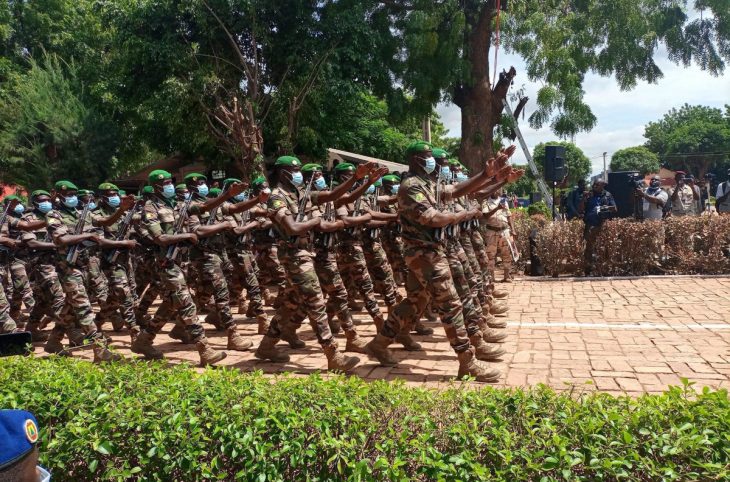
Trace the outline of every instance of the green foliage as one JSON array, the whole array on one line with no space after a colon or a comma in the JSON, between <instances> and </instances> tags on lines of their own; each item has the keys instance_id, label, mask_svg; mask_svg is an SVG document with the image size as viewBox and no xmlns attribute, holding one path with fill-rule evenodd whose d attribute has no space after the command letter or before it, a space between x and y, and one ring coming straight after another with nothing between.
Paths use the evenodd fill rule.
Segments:
<instances>
[{"instance_id":1,"label":"green foliage","mask_svg":"<svg viewBox=\"0 0 730 482\"><path fill-rule=\"evenodd\" d=\"M69 359L0 359L0 407L27 409L35 414L41 426L41 463L50 469L55 480L121 480L140 477L146 480L497 480L620 480L721 480L729 477L730 449L730 404L725 390L713 392L706 388L696 396L690 386L672 388L664 395L646 395L636 399L598 394L557 393L545 387L523 390L459 389L432 391L383 382L367 383L357 378L334 377L325 381L316 374L305 378L279 377L275 382L259 373L243 374L236 370L207 370L199 374L183 366L166 367L162 364L132 363L101 367Z\"/></svg>"},{"instance_id":2,"label":"green foliage","mask_svg":"<svg viewBox=\"0 0 730 482\"><path fill-rule=\"evenodd\" d=\"M719 109L703 106L693 106L686 104L679 109L672 109L658 121L647 124L644 135L648 140L645 146L655 153L673 169L685 169L691 171L696 175L702 176L714 164L727 164L730 153L730 106L726 106L725 112Z\"/></svg>"},{"instance_id":3,"label":"green foliage","mask_svg":"<svg viewBox=\"0 0 730 482\"><path fill-rule=\"evenodd\" d=\"M56 55L45 56L41 64L30 58L30 70L25 74L13 76L13 93L5 98L5 103L0 110L0 164L4 178L29 188L46 187L59 178L68 178L84 186L95 185L114 169L115 159L116 131L100 114L85 103L83 88L77 76L78 69L75 64L64 64Z\"/></svg>"},{"instance_id":4,"label":"green foliage","mask_svg":"<svg viewBox=\"0 0 730 482\"><path fill-rule=\"evenodd\" d=\"M538 201L540 202L533 203L527 206L527 214L531 216L536 214L540 214L544 215L547 219L552 219L552 212L545 202L546 201Z\"/></svg>"},{"instance_id":5,"label":"green foliage","mask_svg":"<svg viewBox=\"0 0 730 482\"><path fill-rule=\"evenodd\" d=\"M615 172L622 171L636 170L645 175L651 173L657 173L661 167L660 164L659 156L644 146L637 146L623 149L616 151L612 156L610 164L610 169Z\"/></svg>"},{"instance_id":6,"label":"green foliage","mask_svg":"<svg viewBox=\"0 0 730 482\"><path fill-rule=\"evenodd\" d=\"M545 146L563 146L566 150L565 164L568 170L568 184L573 185L577 184L578 180L587 178L591 171L591 162L581 149L574 144L564 141L553 141L546 143L541 143L536 146L533 153L533 158L541 174L544 172L545 152Z\"/></svg>"}]
</instances>

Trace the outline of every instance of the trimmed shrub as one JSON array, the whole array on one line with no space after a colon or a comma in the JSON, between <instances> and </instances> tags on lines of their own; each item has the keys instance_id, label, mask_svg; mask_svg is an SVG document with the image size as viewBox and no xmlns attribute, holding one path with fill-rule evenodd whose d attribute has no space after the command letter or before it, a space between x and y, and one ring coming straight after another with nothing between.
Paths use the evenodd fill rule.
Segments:
<instances>
[{"instance_id":1,"label":"trimmed shrub","mask_svg":"<svg viewBox=\"0 0 730 482\"><path fill-rule=\"evenodd\" d=\"M580 220L548 223L537 236L537 254L545 269L546 274L554 276L562 274L573 274L581 271L583 264L583 256L585 245L583 233L585 224Z\"/></svg>"},{"instance_id":2,"label":"trimmed shrub","mask_svg":"<svg viewBox=\"0 0 730 482\"><path fill-rule=\"evenodd\" d=\"M596 241L595 249L596 261L594 267L594 272L602 276L643 275L661 273L661 262L664 243L664 221L652 221L638 222L632 219L613 219L605 222Z\"/></svg>"},{"instance_id":3,"label":"trimmed shrub","mask_svg":"<svg viewBox=\"0 0 730 482\"><path fill-rule=\"evenodd\" d=\"M648 395L635 399L598 394L558 394L543 386L528 390L464 389L456 387L443 391L408 388L399 383L365 382L357 378L281 377L276 379L221 368L198 373L186 367L132 362L101 367L70 359L7 358L0 361L0 407L28 409L38 417L41 428L41 463L51 469L54 480L365 480L726 480L730 475L730 406L726 391L694 393L691 387L673 388L663 395Z\"/></svg>"}]
</instances>

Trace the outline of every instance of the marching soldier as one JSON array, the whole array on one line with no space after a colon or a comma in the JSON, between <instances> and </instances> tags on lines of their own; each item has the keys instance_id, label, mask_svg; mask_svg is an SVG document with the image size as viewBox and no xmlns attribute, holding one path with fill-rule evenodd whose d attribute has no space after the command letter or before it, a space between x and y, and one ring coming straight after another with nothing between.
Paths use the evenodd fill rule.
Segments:
<instances>
[{"instance_id":1,"label":"marching soldier","mask_svg":"<svg viewBox=\"0 0 730 482\"><path fill-rule=\"evenodd\" d=\"M409 173L402 181L398 197L406 260L409 270L406 285L407 297L395 307L376 337L366 348L369 354L377 358L383 366L393 366L397 364L388 347L404 327L414 324L430 301L440 316L450 344L459 358L459 377L470 375L481 381L497 381L501 372L491 369L477 359L464 324L463 306L454 286L442 239L440 234L445 227L465 220L476 212L469 209L458 213L442 212L438 209L440 202L463 196L477 189L496 174L504 178L509 173L502 170L514 150L510 148L500 153L496 161L491 159L480 174L457 185L446 193L441 193L431 175L436 170L436 162L432 155L432 145L421 141L409 145L406 152L409 164Z\"/></svg>"},{"instance_id":2,"label":"marching soldier","mask_svg":"<svg viewBox=\"0 0 730 482\"><path fill-rule=\"evenodd\" d=\"M16 248L5 251L8 263L12 292L10 299L10 315L21 328L29 318L20 309L24 305L29 314L34 309L35 301L28 274L28 252L20 242ZM11 194L3 199L7 216L8 237L17 240L21 240L22 232L18 223L22 218L25 208L20 197ZM11 201L15 201L13 209L8 209ZM34 327L35 332L38 327Z\"/></svg>"},{"instance_id":3,"label":"marching soldier","mask_svg":"<svg viewBox=\"0 0 730 482\"><path fill-rule=\"evenodd\" d=\"M278 308L274 301L279 297L273 295L270 291L269 287L276 287L278 293L284 292L286 284L286 274L278 258L278 248L274 234L273 224L267 215L268 211L266 203L260 203L252 214L259 225L252 232L252 237L256 264L261 273L257 278L262 291L262 297L266 305ZM261 176L252 181L251 187L253 196L257 196L262 192L270 194L271 190L265 177Z\"/></svg>"},{"instance_id":4,"label":"marching soldier","mask_svg":"<svg viewBox=\"0 0 730 482\"><path fill-rule=\"evenodd\" d=\"M482 211L486 217L485 224L486 244L489 266L489 273L492 280L496 280L495 273L496 256L498 252L502 261L503 269L503 282L510 282L512 279L511 275L512 257L506 236L511 238L514 229L510 212L508 207L502 200L502 189L495 192L483 202L483 206Z\"/></svg>"},{"instance_id":5,"label":"marching soldier","mask_svg":"<svg viewBox=\"0 0 730 482\"><path fill-rule=\"evenodd\" d=\"M278 296L281 306L256 352L255 356L260 359L282 362L288 361L289 357L279 352L275 346L284 332L293 333L307 316L327 357L329 370L351 371L358 363L358 358L345 356L338 349L338 345L329 328L322 291L314 266L314 256L311 234L314 230L329 232L340 229L341 223L325 221L320 217L306 218L314 205L335 201L350 189L355 182L362 179L373 169L373 165L361 165L351 178L333 190L320 193L311 189L311 184L304 190L300 161L294 156L282 156L275 161L273 180L274 188L267 203L269 216L277 234L279 249L279 257L287 277L287 286Z\"/></svg>"}]
</instances>

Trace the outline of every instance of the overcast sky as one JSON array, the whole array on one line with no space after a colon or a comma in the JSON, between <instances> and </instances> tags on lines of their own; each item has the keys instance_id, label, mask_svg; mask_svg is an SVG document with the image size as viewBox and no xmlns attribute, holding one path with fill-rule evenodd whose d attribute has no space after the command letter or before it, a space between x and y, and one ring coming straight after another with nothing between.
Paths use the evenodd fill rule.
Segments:
<instances>
[{"instance_id":1,"label":"overcast sky","mask_svg":"<svg viewBox=\"0 0 730 482\"><path fill-rule=\"evenodd\" d=\"M656 61L665 75L657 84L639 83L635 89L627 92L621 92L614 77L607 78L589 74L584 83L585 99L597 118L597 124L592 131L576 135L575 142L591 160L594 175L603 169L602 152L608 152L606 163L610 163L611 154L619 149L643 144L646 140L643 136L644 127L648 122L658 120L673 107L679 107L685 103L723 108L724 104L730 104L730 70L720 77L714 77L695 66L685 68L675 65L664 58ZM513 65L517 70L513 91L524 86L530 100L526 107L525 120L520 116L520 128L531 151L537 143L558 140L548 127L536 130L530 128L526 118L535 110L536 93L541 85L529 83L526 77L524 64L520 58L500 52L498 66L499 71ZM461 119L460 110L452 104L440 104L437 109L450 135L457 137L461 135ZM521 149L515 154L514 162L518 164L527 163Z\"/></svg>"}]
</instances>

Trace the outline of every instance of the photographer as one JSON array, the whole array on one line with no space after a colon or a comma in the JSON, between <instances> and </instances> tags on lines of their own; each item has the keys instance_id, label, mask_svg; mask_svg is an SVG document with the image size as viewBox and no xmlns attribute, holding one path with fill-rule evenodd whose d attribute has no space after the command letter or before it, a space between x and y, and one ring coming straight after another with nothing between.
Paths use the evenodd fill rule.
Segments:
<instances>
[{"instance_id":1,"label":"photographer","mask_svg":"<svg viewBox=\"0 0 730 482\"><path fill-rule=\"evenodd\" d=\"M661 189L661 179L657 174L651 177L649 189L643 190L637 188L635 191L635 197L643 199L643 220L661 220L663 216L663 209L668 200L669 196L665 191Z\"/></svg>"},{"instance_id":2,"label":"photographer","mask_svg":"<svg viewBox=\"0 0 730 482\"><path fill-rule=\"evenodd\" d=\"M566 206L566 216L568 220L574 219L580 217L583 213L583 201L585 194L586 181L583 178L578 181L577 187L568 194Z\"/></svg>"},{"instance_id":3,"label":"photographer","mask_svg":"<svg viewBox=\"0 0 730 482\"><path fill-rule=\"evenodd\" d=\"M584 236L586 243L584 255L585 267L585 272L586 276L591 274L593 267L593 259L595 243L597 239L604 221L612 216L617 210L615 201L611 193L605 190L605 182L597 179L592 186L592 190L585 200L585 208L584 221L585 225Z\"/></svg>"},{"instance_id":4,"label":"photographer","mask_svg":"<svg viewBox=\"0 0 730 482\"><path fill-rule=\"evenodd\" d=\"M730 213L730 168L727 172L728 176L728 180L718 185L716 193L716 201L715 206L719 214L720 213Z\"/></svg>"},{"instance_id":5,"label":"photographer","mask_svg":"<svg viewBox=\"0 0 730 482\"><path fill-rule=\"evenodd\" d=\"M685 177L686 173L682 171L677 171L675 177L676 187L670 192L670 198L672 203L671 212L671 216L680 216L695 215L695 207L696 203L699 198L699 193L694 191L686 182Z\"/></svg>"}]
</instances>

